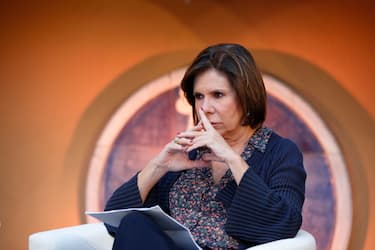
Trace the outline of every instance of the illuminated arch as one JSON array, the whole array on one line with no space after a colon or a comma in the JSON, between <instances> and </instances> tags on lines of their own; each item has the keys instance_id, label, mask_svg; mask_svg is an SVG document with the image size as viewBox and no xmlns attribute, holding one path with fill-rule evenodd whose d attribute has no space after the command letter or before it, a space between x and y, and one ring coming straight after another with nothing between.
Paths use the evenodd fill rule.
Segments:
<instances>
[{"instance_id":1,"label":"illuminated arch","mask_svg":"<svg viewBox=\"0 0 375 250\"><path fill-rule=\"evenodd\" d=\"M353 144L357 149L366 146L368 142L365 135L366 131L358 131L354 128L372 126L371 119L368 115L349 94L345 92L336 81L323 71L315 66L296 57L272 51L253 50L255 57L262 71L273 75L287 83L290 88L297 92L308 101L324 120L333 133L343 150L350 176L355 201L361 201L352 203L355 218L352 222L353 233L350 235L350 247L362 248L367 225L368 209L368 193L365 175L369 166L363 165L368 163L355 149L353 152ZM72 166L82 166L82 176L80 200L86 200L86 185L89 162L94 160L93 153L96 146L95 144L110 116L129 96L142 86L166 72L170 72L178 66L187 65L197 52L197 50L193 50L160 55L150 58L130 69L113 82L95 99L82 116L74 135L67 153L65 163L67 172ZM349 121L345 109L350 109L352 114ZM81 202L81 216L86 208L85 204ZM335 93L331 98L326 98L327 94ZM82 222L86 221L86 217L82 217Z\"/></svg>"},{"instance_id":2,"label":"illuminated arch","mask_svg":"<svg viewBox=\"0 0 375 250\"><path fill-rule=\"evenodd\" d=\"M268 75L263 76L266 86L267 92L272 96L277 96L287 107L295 112L307 125L321 144L326 155L333 179L334 190L340 190L340 192L335 192L334 198L336 198L336 216L333 236L332 249L342 249L346 248L347 244L343 239L348 239L350 234L351 219L352 215L351 206L351 193L345 165L339 148L333 136L317 114L306 102L290 89L275 78ZM87 182L86 205L88 210L103 210L102 186L107 186L108 178L103 178L109 159L109 155L117 138L124 127L135 114L150 100L171 89L178 87L184 73L184 69L179 69L163 76L145 85L125 101L111 118L105 127L97 143L89 169ZM115 175L123 178L129 177L140 169L128 169L129 176ZM187 102L184 113L189 113L190 108ZM180 103L183 98L179 98L176 103ZM120 180L117 186L124 180ZM346 221L339 218L347 218ZM140 165L142 166L147 162L144 162ZM329 175L324 177L330 179ZM184 109L180 106L180 110Z\"/></svg>"}]
</instances>

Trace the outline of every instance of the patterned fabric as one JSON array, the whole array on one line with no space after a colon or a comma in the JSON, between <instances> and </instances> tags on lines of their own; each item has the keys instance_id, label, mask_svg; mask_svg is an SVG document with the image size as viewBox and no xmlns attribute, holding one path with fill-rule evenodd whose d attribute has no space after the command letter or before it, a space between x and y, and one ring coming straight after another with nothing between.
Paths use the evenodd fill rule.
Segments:
<instances>
[{"instance_id":1,"label":"patterned fabric","mask_svg":"<svg viewBox=\"0 0 375 250\"><path fill-rule=\"evenodd\" d=\"M169 200L171 215L178 221L186 226L191 232L195 240L201 247L213 249L236 249L239 245L237 241L226 233L224 227L227 217L225 208L221 202L216 200L216 194L226 186L229 181L234 181L231 171L229 169L222 178L219 183L215 184L210 167L204 168L196 168L183 172L173 186L170 193ZM272 132L269 128L264 127L257 130L250 139L241 156L245 160L251 157L252 153L255 149L264 152L265 149Z\"/></svg>"},{"instance_id":2,"label":"patterned fabric","mask_svg":"<svg viewBox=\"0 0 375 250\"><path fill-rule=\"evenodd\" d=\"M263 127L259 129L251 136L247 145L244 150L244 151L241 155L244 160L247 161L251 156L255 148L261 152L265 152L267 144L269 140L272 133L272 129L265 127Z\"/></svg>"}]
</instances>

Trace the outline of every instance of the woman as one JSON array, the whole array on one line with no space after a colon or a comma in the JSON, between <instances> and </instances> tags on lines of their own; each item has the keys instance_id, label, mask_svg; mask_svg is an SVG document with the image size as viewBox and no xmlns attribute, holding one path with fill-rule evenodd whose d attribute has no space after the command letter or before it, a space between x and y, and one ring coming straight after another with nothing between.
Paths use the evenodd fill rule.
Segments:
<instances>
[{"instance_id":1,"label":"woman","mask_svg":"<svg viewBox=\"0 0 375 250\"><path fill-rule=\"evenodd\" d=\"M195 240L203 249L241 249L279 239L294 237L301 226L306 176L303 166L302 154L293 142L278 135L270 129L263 126L266 113L266 93L262 78L249 51L237 44L218 44L204 49L187 70L180 85L192 109L195 127L180 133L162 149L160 153L139 173L116 190L106 205L106 210L134 207L147 207L158 205L166 212L190 229ZM108 227L111 234L115 236L114 250L133 245L140 250L144 244L150 244L160 249L174 249L173 245L153 223L137 213L132 220L130 215L123 219L118 229ZM204 149L200 159L189 160L188 153L199 148ZM142 222L137 230L132 221Z\"/></svg>"}]
</instances>

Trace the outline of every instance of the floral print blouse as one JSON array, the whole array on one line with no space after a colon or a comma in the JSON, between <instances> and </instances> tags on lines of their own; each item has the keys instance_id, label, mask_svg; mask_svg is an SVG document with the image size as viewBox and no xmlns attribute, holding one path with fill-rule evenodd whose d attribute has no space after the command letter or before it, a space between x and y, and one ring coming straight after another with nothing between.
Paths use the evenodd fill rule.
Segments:
<instances>
[{"instance_id":1,"label":"floral print blouse","mask_svg":"<svg viewBox=\"0 0 375 250\"><path fill-rule=\"evenodd\" d=\"M178 221L186 226L191 232L197 243L202 247L208 249L236 249L239 243L225 232L224 227L227 218L226 211L223 204L215 199L217 193L225 187L227 183L234 180L231 172L229 169L222 178L219 183L214 183L214 181L210 167L191 169L183 172L173 186L169 195L169 199L171 215ZM252 152L256 149L264 152L268 141L271 135L272 130L263 126L255 132L251 137L241 156L245 161L251 157Z\"/></svg>"}]
</instances>

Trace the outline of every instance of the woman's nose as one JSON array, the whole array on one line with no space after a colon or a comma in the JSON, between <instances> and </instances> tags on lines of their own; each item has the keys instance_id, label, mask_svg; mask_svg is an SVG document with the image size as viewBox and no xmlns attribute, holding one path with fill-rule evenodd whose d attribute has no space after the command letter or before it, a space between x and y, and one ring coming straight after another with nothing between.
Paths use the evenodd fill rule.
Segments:
<instances>
[{"instance_id":1,"label":"woman's nose","mask_svg":"<svg viewBox=\"0 0 375 250\"><path fill-rule=\"evenodd\" d=\"M209 100L206 98L205 98L202 103L201 108L204 111L202 112L208 113L213 112L213 107Z\"/></svg>"}]
</instances>

